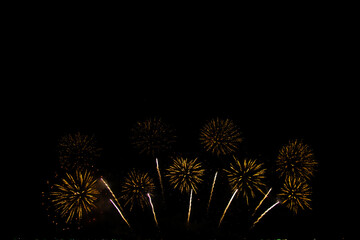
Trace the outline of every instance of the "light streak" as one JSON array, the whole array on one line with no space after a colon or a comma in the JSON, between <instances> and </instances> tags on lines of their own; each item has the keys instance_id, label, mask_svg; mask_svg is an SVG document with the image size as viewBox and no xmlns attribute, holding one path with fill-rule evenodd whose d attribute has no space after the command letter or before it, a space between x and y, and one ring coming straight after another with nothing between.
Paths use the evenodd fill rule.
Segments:
<instances>
[{"instance_id":1,"label":"light streak","mask_svg":"<svg viewBox=\"0 0 360 240\"><path fill-rule=\"evenodd\" d=\"M219 222L219 224L218 226L219 228L224 217L226 212L227 212L228 208L232 201L238 190L239 189L236 189L233 194L230 200L227 205L227 207L226 207L222 216Z\"/></svg>"},{"instance_id":2,"label":"light streak","mask_svg":"<svg viewBox=\"0 0 360 240\"><path fill-rule=\"evenodd\" d=\"M256 223L258 223L263 216L278 204L281 202L279 201L277 201L277 202L267 209L257 220L253 223L252 228L254 227Z\"/></svg>"},{"instance_id":3,"label":"light streak","mask_svg":"<svg viewBox=\"0 0 360 240\"><path fill-rule=\"evenodd\" d=\"M119 207L122 209L122 208L118 200L115 195L112 191L111 189L104 179L102 177L100 178L101 180L107 188L112 195Z\"/></svg>"},{"instance_id":4,"label":"light streak","mask_svg":"<svg viewBox=\"0 0 360 240\"><path fill-rule=\"evenodd\" d=\"M189 225L190 217L192 203L192 199L193 189L191 189L190 196L189 205L188 214L187 221L187 225Z\"/></svg>"},{"instance_id":5,"label":"light streak","mask_svg":"<svg viewBox=\"0 0 360 240\"><path fill-rule=\"evenodd\" d=\"M163 199L164 197L164 191L163 186L162 179L159 167L158 159L156 157L156 165L157 171L159 178L159 180L161 188Z\"/></svg>"},{"instance_id":6,"label":"light streak","mask_svg":"<svg viewBox=\"0 0 360 240\"><path fill-rule=\"evenodd\" d=\"M214 178L211 190L209 199L207 207L207 211L208 211L212 197L213 193L213 191L216 180L218 172L216 172Z\"/></svg>"},{"instance_id":7,"label":"light streak","mask_svg":"<svg viewBox=\"0 0 360 240\"><path fill-rule=\"evenodd\" d=\"M117 206L112 200L111 198L110 201L117 210L123 219L129 227L130 229L131 227L130 225L120 210Z\"/></svg>"},{"instance_id":8,"label":"light streak","mask_svg":"<svg viewBox=\"0 0 360 240\"><path fill-rule=\"evenodd\" d=\"M152 210L155 222L157 227L159 227L158 224L158 223L155 212L154 207L152 202L151 197L149 193L147 193L147 195L149 199L149 200Z\"/></svg>"},{"instance_id":9,"label":"light streak","mask_svg":"<svg viewBox=\"0 0 360 240\"><path fill-rule=\"evenodd\" d=\"M252 215L253 217L254 215L259 207L260 207L263 202L267 197L271 191L272 189L271 187L269 190L263 198L255 209Z\"/></svg>"}]
</instances>

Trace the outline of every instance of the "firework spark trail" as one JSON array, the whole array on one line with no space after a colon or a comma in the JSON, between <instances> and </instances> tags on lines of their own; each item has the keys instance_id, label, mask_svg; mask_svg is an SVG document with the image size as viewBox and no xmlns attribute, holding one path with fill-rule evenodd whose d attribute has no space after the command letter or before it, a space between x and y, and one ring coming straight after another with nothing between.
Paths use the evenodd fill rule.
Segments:
<instances>
[{"instance_id":1,"label":"firework spark trail","mask_svg":"<svg viewBox=\"0 0 360 240\"><path fill-rule=\"evenodd\" d=\"M147 197L148 195L149 200L152 210L155 222L157 227L159 227L158 224L158 223L155 212L154 207L152 203L151 197L149 193L147 193Z\"/></svg>"},{"instance_id":2,"label":"firework spark trail","mask_svg":"<svg viewBox=\"0 0 360 240\"><path fill-rule=\"evenodd\" d=\"M252 228L254 227L256 223L258 223L263 216L278 204L281 202L279 201L277 201L277 202L267 209L257 220L253 223Z\"/></svg>"},{"instance_id":3,"label":"firework spark trail","mask_svg":"<svg viewBox=\"0 0 360 240\"><path fill-rule=\"evenodd\" d=\"M263 198L255 209L252 215L253 217L254 215L263 202L267 197L271 191L272 189L271 187L269 190Z\"/></svg>"},{"instance_id":4,"label":"firework spark trail","mask_svg":"<svg viewBox=\"0 0 360 240\"><path fill-rule=\"evenodd\" d=\"M190 216L192 203L192 199L193 189L191 189L190 196L189 205L188 214L187 221L187 225L189 225Z\"/></svg>"},{"instance_id":5,"label":"firework spark trail","mask_svg":"<svg viewBox=\"0 0 360 240\"><path fill-rule=\"evenodd\" d=\"M220 227L222 221L225 215L225 213L226 213L228 208L232 201L238 190L239 189L236 189L231 198L228 204L227 203L227 207L226 207L222 216L219 222L218 228L219 227Z\"/></svg>"},{"instance_id":6,"label":"firework spark trail","mask_svg":"<svg viewBox=\"0 0 360 240\"><path fill-rule=\"evenodd\" d=\"M164 191L163 186L162 179L159 167L158 159L156 157L156 165L157 171L159 178L161 188L163 199L164 197Z\"/></svg>"},{"instance_id":7,"label":"firework spark trail","mask_svg":"<svg viewBox=\"0 0 360 240\"><path fill-rule=\"evenodd\" d=\"M107 188L112 195L119 207L122 209L122 208L118 200L115 195L112 191L108 184L106 182L103 178L100 178L101 180Z\"/></svg>"},{"instance_id":8,"label":"firework spark trail","mask_svg":"<svg viewBox=\"0 0 360 240\"><path fill-rule=\"evenodd\" d=\"M214 178L211 190L209 199L207 207L207 212L209 209L210 204L212 197L213 191L217 176L218 172L216 172Z\"/></svg>"},{"instance_id":9,"label":"firework spark trail","mask_svg":"<svg viewBox=\"0 0 360 240\"><path fill-rule=\"evenodd\" d=\"M129 227L130 229L131 227L130 225L120 210L117 206L112 200L111 198L110 201L117 210L123 219Z\"/></svg>"}]
</instances>

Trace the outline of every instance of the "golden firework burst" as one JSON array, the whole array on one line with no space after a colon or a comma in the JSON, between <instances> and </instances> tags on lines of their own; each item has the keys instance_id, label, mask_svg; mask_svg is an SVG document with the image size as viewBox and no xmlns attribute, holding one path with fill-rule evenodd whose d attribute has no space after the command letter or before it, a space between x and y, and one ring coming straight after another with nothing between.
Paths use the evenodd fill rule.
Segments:
<instances>
[{"instance_id":1,"label":"golden firework burst","mask_svg":"<svg viewBox=\"0 0 360 240\"><path fill-rule=\"evenodd\" d=\"M131 130L132 136L131 134L131 139L133 144L136 148L140 150L140 153L145 153L154 156L160 152L169 149L175 141L176 137L174 134L174 130L172 129L159 118L151 118L144 121L138 121L135 126Z\"/></svg>"},{"instance_id":2,"label":"golden firework burst","mask_svg":"<svg viewBox=\"0 0 360 240\"><path fill-rule=\"evenodd\" d=\"M192 188L196 194L197 189L197 185L203 181L202 177L205 171L200 162L197 162L197 158L190 160L186 158L178 157L173 159L174 161L172 165L168 168L166 176L169 177L169 181L171 185L175 188L180 190L181 192L185 192L189 193Z\"/></svg>"},{"instance_id":3,"label":"golden firework burst","mask_svg":"<svg viewBox=\"0 0 360 240\"><path fill-rule=\"evenodd\" d=\"M318 163L314 158L313 150L308 145L303 143L303 142L296 139L291 141L286 145L284 145L280 150L276 162L277 169L276 170L280 176L285 178L290 177L295 179L298 178L303 178L309 180L314 174L315 169Z\"/></svg>"},{"instance_id":4,"label":"golden firework burst","mask_svg":"<svg viewBox=\"0 0 360 240\"><path fill-rule=\"evenodd\" d=\"M125 206L130 204L130 210L132 210L134 204L138 204L142 209L149 204L147 193L148 194L152 195L155 189L155 185L152 178L150 177L148 173L141 172L134 169L128 173L127 178L126 176L122 185L122 194L121 198L125 199Z\"/></svg>"},{"instance_id":5,"label":"golden firework burst","mask_svg":"<svg viewBox=\"0 0 360 240\"><path fill-rule=\"evenodd\" d=\"M94 136L90 136L82 134L78 132L74 134L68 134L62 137L59 141L58 148L61 167L67 170L79 169L83 168L84 169L93 167L95 160L99 158L100 154L101 148L98 147Z\"/></svg>"},{"instance_id":6,"label":"golden firework burst","mask_svg":"<svg viewBox=\"0 0 360 240\"><path fill-rule=\"evenodd\" d=\"M85 215L89 214L95 207L95 203L98 198L99 192L96 187L97 180L92 176L91 172L86 170L82 171L76 170L75 174L71 174L67 173L65 177L61 179L61 183L52 185L49 195L49 199L52 204L55 208L55 211L64 219L66 223L77 222L81 221Z\"/></svg>"},{"instance_id":7,"label":"golden firework burst","mask_svg":"<svg viewBox=\"0 0 360 240\"><path fill-rule=\"evenodd\" d=\"M230 164L230 169L225 171L227 174L229 182L233 193L238 189L238 193L242 195L246 200L247 204L249 204L249 199L250 195L253 199L255 196L256 191L260 192L264 195L263 189L267 186L264 182L266 169L263 167L263 163L258 163L257 159L249 159L245 158L242 162L235 157L234 157L234 162Z\"/></svg>"},{"instance_id":8,"label":"golden firework burst","mask_svg":"<svg viewBox=\"0 0 360 240\"><path fill-rule=\"evenodd\" d=\"M287 177L283 186L280 191L279 195L283 200L282 204L283 204L297 215L299 208L303 210L307 209L311 210L310 201L311 203L310 195L311 197L311 189L309 185L307 184L305 180L300 180L302 179L298 178Z\"/></svg>"},{"instance_id":9,"label":"golden firework burst","mask_svg":"<svg viewBox=\"0 0 360 240\"><path fill-rule=\"evenodd\" d=\"M226 155L230 153L234 152L238 149L239 145L243 140L241 136L241 132L240 132L235 124L232 120L228 119L222 120L224 119L215 118L217 119L212 119L204 125L200 132L200 141L203 146L205 150L217 155L217 156L222 155Z\"/></svg>"}]
</instances>

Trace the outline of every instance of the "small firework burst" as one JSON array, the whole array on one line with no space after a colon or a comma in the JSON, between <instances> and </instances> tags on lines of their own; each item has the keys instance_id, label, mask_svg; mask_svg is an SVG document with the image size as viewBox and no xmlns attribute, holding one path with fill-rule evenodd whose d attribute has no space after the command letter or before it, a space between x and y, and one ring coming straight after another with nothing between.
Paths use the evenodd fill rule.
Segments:
<instances>
[{"instance_id":1,"label":"small firework burst","mask_svg":"<svg viewBox=\"0 0 360 240\"><path fill-rule=\"evenodd\" d=\"M313 176L315 169L317 165L317 161L314 158L313 152L309 146L298 140L292 140L294 141L289 141L289 143L281 148L278 155L276 162L277 167L276 171L278 172L281 177L303 178L309 180Z\"/></svg>"},{"instance_id":2,"label":"small firework burst","mask_svg":"<svg viewBox=\"0 0 360 240\"><path fill-rule=\"evenodd\" d=\"M284 205L296 214L300 208L303 210L307 209L311 210L310 201L311 203L310 195L311 197L311 189L309 185L303 180L299 178L293 178L289 177L285 179L285 182L279 193L279 197L283 200L282 203Z\"/></svg>"},{"instance_id":3,"label":"small firework burst","mask_svg":"<svg viewBox=\"0 0 360 240\"><path fill-rule=\"evenodd\" d=\"M205 171L201 163L197 162L197 158L190 160L186 158L179 157L175 158L173 163L167 170L167 177L169 177L170 184L175 188L179 189L181 192L185 192L190 193L191 189L196 193L197 189L197 185L203 181L202 177Z\"/></svg>"},{"instance_id":4,"label":"small firework burst","mask_svg":"<svg viewBox=\"0 0 360 240\"><path fill-rule=\"evenodd\" d=\"M223 119L215 118L217 119L212 119L204 125L200 132L200 141L203 146L205 150L217 155L217 156L222 155L226 155L234 152L238 149L239 145L243 140L241 133L233 121L229 119L221 120Z\"/></svg>"},{"instance_id":5,"label":"small firework burst","mask_svg":"<svg viewBox=\"0 0 360 240\"><path fill-rule=\"evenodd\" d=\"M263 190L266 186L264 182L265 178L265 173L266 169L263 167L263 163L258 163L257 159L244 159L243 161L239 161L235 156L234 158L234 162L230 164L230 169L225 171L227 174L229 182L233 192L235 192L237 188L240 194L246 199L247 204L249 204L249 199L250 195L253 199L255 196L255 192L258 191L264 194Z\"/></svg>"},{"instance_id":6,"label":"small firework burst","mask_svg":"<svg viewBox=\"0 0 360 240\"><path fill-rule=\"evenodd\" d=\"M68 134L62 137L59 142L58 146L60 163L62 168L66 170L70 170L82 168L89 168L93 167L95 160L99 158L100 154L101 148L98 147L94 136L90 136L82 134L79 132L75 134Z\"/></svg>"},{"instance_id":7,"label":"small firework burst","mask_svg":"<svg viewBox=\"0 0 360 240\"><path fill-rule=\"evenodd\" d=\"M152 195L155 189L155 185L152 178L150 177L148 173L144 173L136 170L133 170L129 172L122 185L122 194L121 198L125 199L125 206L130 204L130 210L132 210L134 204L138 204L142 209L149 204L148 198L147 194Z\"/></svg>"},{"instance_id":8,"label":"small firework burst","mask_svg":"<svg viewBox=\"0 0 360 240\"><path fill-rule=\"evenodd\" d=\"M169 149L171 145L175 142L176 137L174 134L174 130L172 129L160 119L156 118L151 118L144 121L138 121L135 126L131 130L131 134L132 132L131 139L133 144L136 148L140 150L140 153L145 153L154 156L160 152Z\"/></svg>"},{"instance_id":9,"label":"small firework burst","mask_svg":"<svg viewBox=\"0 0 360 240\"><path fill-rule=\"evenodd\" d=\"M90 171L84 170L80 171L78 170L73 174L66 173L65 177L62 178L60 183L54 184L51 188L49 195L49 199L56 212L61 218L65 220L65 223L78 223L95 208L95 203L98 198L99 192L96 187L97 179L95 179Z\"/></svg>"}]
</instances>

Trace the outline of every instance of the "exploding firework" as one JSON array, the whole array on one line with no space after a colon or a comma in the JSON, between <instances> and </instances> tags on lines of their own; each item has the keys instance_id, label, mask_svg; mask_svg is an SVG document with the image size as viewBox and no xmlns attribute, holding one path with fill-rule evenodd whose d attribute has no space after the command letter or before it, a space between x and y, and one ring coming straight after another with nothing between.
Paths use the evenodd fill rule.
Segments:
<instances>
[{"instance_id":1,"label":"exploding firework","mask_svg":"<svg viewBox=\"0 0 360 240\"><path fill-rule=\"evenodd\" d=\"M291 178L289 177L285 179L285 182L283 186L280 190L279 197L281 197L283 200L282 204L284 205L296 214L297 214L300 207L302 210L308 209L312 210L310 205L311 199L310 200L311 193L311 189L310 187L305 181L298 178Z\"/></svg>"},{"instance_id":2,"label":"exploding firework","mask_svg":"<svg viewBox=\"0 0 360 240\"><path fill-rule=\"evenodd\" d=\"M99 158L101 149L97 145L95 138L92 136L84 135L79 132L75 134L69 134L62 137L59 141L58 148L61 167L67 170L78 169L84 169L93 167L95 160Z\"/></svg>"},{"instance_id":3,"label":"exploding firework","mask_svg":"<svg viewBox=\"0 0 360 240\"><path fill-rule=\"evenodd\" d=\"M135 147L140 150L140 153L145 153L149 155L155 156L161 151L169 149L171 145L175 142L176 137L173 130L166 124L160 119L155 118L151 118L144 121L140 121L136 123L135 127L131 129L132 134L131 137L132 142Z\"/></svg>"},{"instance_id":4,"label":"exploding firework","mask_svg":"<svg viewBox=\"0 0 360 240\"><path fill-rule=\"evenodd\" d=\"M169 177L169 182L175 189L179 189L181 192L185 192L189 193L192 189L196 194L197 190L197 184L203 182L202 177L205 171L201 163L197 162L197 158L190 160L186 158L179 157L175 158L173 163L167 170L167 177Z\"/></svg>"},{"instance_id":5,"label":"exploding firework","mask_svg":"<svg viewBox=\"0 0 360 240\"><path fill-rule=\"evenodd\" d=\"M98 198L99 192L96 187L97 181L92 175L90 171L84 170L81 171L77 170L75 174L71 174L67 173L65 177L61 179L61 183L53 185L49 194L49 199L58 214L64 219L66 223L79 222L95 208L95 203Z\"/></svg>"},{"instance_id":6,"label":"exploding firework","mask_svg":"<svg viewBox=\"0 0 360 240\"><path fill-rule=\"evenodd\" d=\"M298 140L292 140L294 141L289 141L289 143L281 148L278 155L276 162L277 167L276 171L278 172L281 177L303 178L309 180L313 176L315 169L317 165L317 161L314 158L313 152L308 145Z\"/></svg>"},{"instance_id":7,"label":"exploding firework","mask_svg":"<svg viewBox=\"0 0 360 240\"><path fill-rule=\"evenodd\" d=\"M130 209L131 211L135 203L139 205L142 209L149 204L147 194L152 194L155 189L155 186L153 180L148 173L144 173L136 170L131 170L125 179L122 185L122 194L121 198L125 199L125 205L130 204Z\"/></svg>"},{"instance_id":8,"label":"exploding firework","mask_svg":"<svg viewBox=\"0 0 360 240\"><path fill-rule=\"evenodd\" d=\"M217 118L218 119L213 119L206 123L200 131L200 141L203 146L205 150L217 155L217 156L222 155L226 155L230 153L234 152L238 149L239 145L243 140L241 136L241 132L239 131L237 127L232 120L228 119L224 120Z\"/></svg>"},{"instance_id":9,"label":"exploding firework","mask_svg":"<svg viewBox=\"0 0 360 240\"><path fill-rule=\"evenodd\" d=\"M263 163L258 163L256 159L244 159L243 161L239 161L235 156L234 159L234 163L230 164L230 170L225 170L227 174L229 182L233 192L238 189L239 191L239 195L242 195L246 200L247 204L249 204L249 199L250 195L253 199L255 196L255 192L257 191L265 194L262 189L266 186L264 182L265 176L265 168L263 167Z\"/></svg>"}]
</instances>

